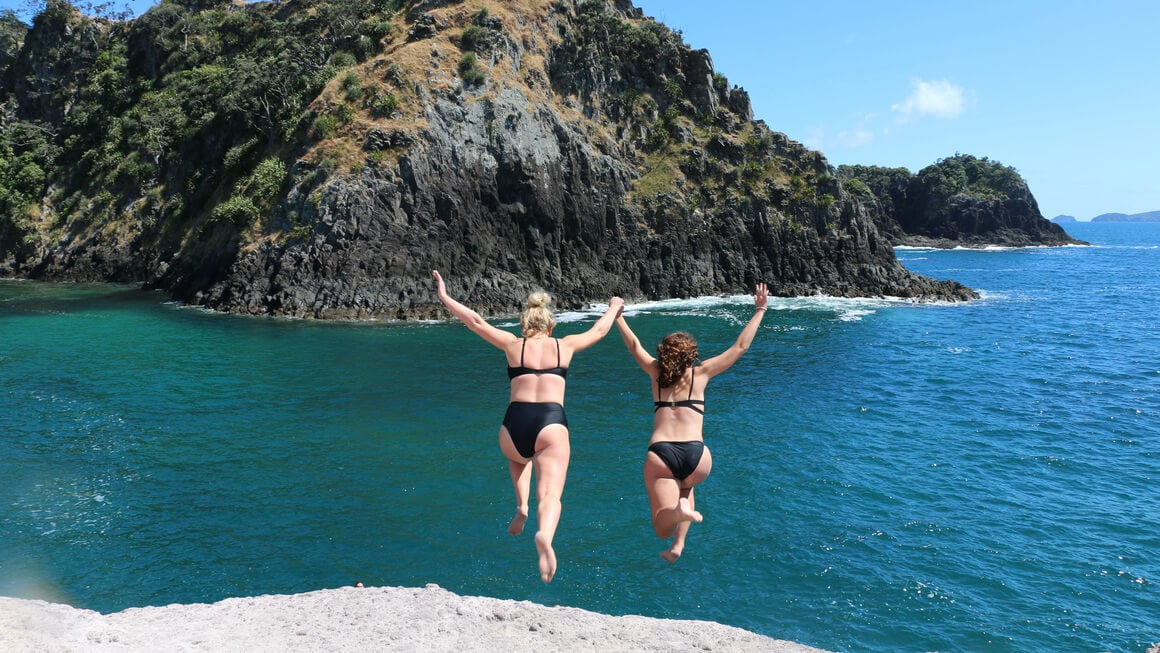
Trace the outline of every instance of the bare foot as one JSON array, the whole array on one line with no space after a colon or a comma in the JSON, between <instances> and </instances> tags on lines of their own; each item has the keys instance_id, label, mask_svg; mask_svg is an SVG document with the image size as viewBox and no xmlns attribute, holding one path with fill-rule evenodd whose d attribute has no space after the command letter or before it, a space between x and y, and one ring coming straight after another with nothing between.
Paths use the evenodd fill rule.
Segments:
<instances>
[{"instance_id":1,"label":"bare foot","mask_svg":"<svg viewBox=\"0 0 1160 653\"><path fill-rule=\"evenodd\" d=\"M553 549L546 535L542 533L537 533L535 537L535 542L539 556L539 567L541 578L544 583L549 583L553 578L557 568L557 560Z\"/></svg>"},{"instance_id":2,"label":"bare foot","mask_svg":"<svg viewBox=\"0 0 1160 653\"><path fill-rule=\"evenodd\" d=\"M683 552L684 543L684 539L679 537L680 530L680 526L674 526L672 534L673 540L669 548L658 554L669 563L673 563L680 557Z\"/></svg>"},{"instance_id":3,"label":"bare foot","mask_svg":"<svg viewBox=\"0 0 1160 653\"><path fill-rule=\"evenodd\" d=\"M688 498L681 498L679 501L677 510L679 517L679 521L689 521L699 523L703 521L703 517L701 513L693 509L690 504Z\"/></svg>"},{"instance_id":4,"label":"bare foot","mask_svg":"<svg viewBox=\"0 0 1160 653\"><path fill-rule=\"evenodd\" d=\"M528 511L527 506L519 509L509 525L508 531L512 536L519 535L523 530L528 517Z\"/></svg>"}]
</instances>

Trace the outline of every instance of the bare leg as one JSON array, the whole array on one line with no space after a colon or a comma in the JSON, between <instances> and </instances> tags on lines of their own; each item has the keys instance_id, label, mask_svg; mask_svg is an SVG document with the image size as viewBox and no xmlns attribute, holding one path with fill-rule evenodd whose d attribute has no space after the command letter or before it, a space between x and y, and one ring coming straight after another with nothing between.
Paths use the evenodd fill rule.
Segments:
<instances>
[{"instance_id":1,"label":"bare leg","mask_svg":"<svg viewBox=\"0 0 1160 653\"><path fill-rule=\"evenodd\" d=\"M670 563L675 562L682 554L689 529L692 521L682 521L675 526L672 543L669 548L660 552L660 556ZM680 502L687 502L689 510L699 515L694 509L695 503L693 494L694 488L682 488ZM700 518L693 521L702 521Z\"/></svg>"},{"instance_id":2,"label":"bare leg","mask_svg":"<svg viewBox=\"0 0 1160 653\"><path fill-rule=\"evenodd\" d=\"M712 456L706 447L696 469L683 483L675 479L666 464L653 452L647 453L644 468L644 477L649 499L653 525L657 536L663 539L673 538L670 547L660 553L661 557L670 562L677 560L683 552L690 523L703 521L703 516L694 508L693 488L709 475L712 465Z\"/></svg>"},{"instance_id":3,"label":"bare leg","mask_svg":"<svg viewBox=\"0 0 1160 653\"><path fill-rule=\"evenodd\" d=\"M516 448L506 427L501 426L499 430L499 442L501 450L509 462L509 470L516 497L517 505L516 513L508 527L508 532L514 536L522 532L529 513L529 502L532 468L530 462L521 455Z\"/></svg>"},{"instance_id":4,"label":"bare leg","mask_svg":"<svg viewBox=\"0 0 1160 653\"><path fill-rule=\"evenodd\" d=\"M699 522L703 519L701 514L693 509L687 498L687 494L677 479L673 478L658 457L653 465L653 460L646 460L645 475L646 487L649 497L654 529L658 537L667 539L674 536L674 529L682 523ZM655 454L649 453L649 458L656 458Z\"/></svg>"},{"instance_id":5,"label":"bare leg","mask_svg":"<svg viewBox=\"0 0 1160 653\"><path fill-rule=\"evenodd\" d=\"M530 488L532 472L532 467L530 463L520 462L509 460L509 468L517 502L516 513L508 527L508 532L513 536L518 535L522 532L529 514L529 507L528 502L530 494Z\"/></svg>"},{"instance_id":6,"label":"bare leg","mask_svg":"<svg viewBox=\"0 0 1160 653\"><path fill-rule=\"evenodd\" d=\"M545 428L540 434L537 441L539 448L533 460L538 480L536 489L538 505L537 513L538 529L535 537L540 575L543 582L548 583L552 580L557 569L557 559L552 545L562 512L562 497L570 455L570 446L567 430L558 424Z\"/></svg>"},{"instance_id":7,"label":"bare leg","mask_svg":"<svg viewBox=\"0 0 1160 653\"><path fill-rule=\"evenodd\" d=\"M664 533L660 537L669 537L673 535L676 528L682 524L686 525L692 522L703 522L703 516L693 508L688 498L681 496L673 507L662 508L654 513L654 527L658 534Z\"/></svg>"}]
</instances>

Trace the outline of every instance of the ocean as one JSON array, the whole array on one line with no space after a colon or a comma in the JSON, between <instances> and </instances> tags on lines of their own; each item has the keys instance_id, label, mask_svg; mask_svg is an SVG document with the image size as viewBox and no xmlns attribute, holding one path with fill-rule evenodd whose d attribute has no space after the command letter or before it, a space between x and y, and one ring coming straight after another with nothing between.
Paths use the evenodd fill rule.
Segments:
<instances>
[{"instance_id":1,"label":"ocean","mask_svg":"<svg viewBox=\"0 0 1160 653\"><path fill-rule=\"evenodd\" d=\"M653 414L648 380L632 362L616 333L576 357L569 374L567 406L573 453L556 545L560 571L548 586L539 581L532 533L506 534L515 505L497 437L508 388L503 356L457 323L334 323L228 316L185 307L129 286L0 281L0 595L48 600L101 611L352 585L440 586L458 593L578 607L609 614L711 620L835 651L1144 651L1160 638L1160 344L1160 224L1066 224L1092 247L955 250L899 249L902 263L918 273L957 280L979 291L983 299L960 305L815 297L774 300L750 352L708 387L705 438L716 464L696 495L706 521L693 526L683 558L669 565L650 526L641 470ZM629 305L628 320L650 348L668 331L689 330L709 356L730 345L752 310L749 297L716 297ZM561 314L557 336L587 329L601 309ZM494 322L515 331L515 319Z\"/></svg>"}]
</instances>

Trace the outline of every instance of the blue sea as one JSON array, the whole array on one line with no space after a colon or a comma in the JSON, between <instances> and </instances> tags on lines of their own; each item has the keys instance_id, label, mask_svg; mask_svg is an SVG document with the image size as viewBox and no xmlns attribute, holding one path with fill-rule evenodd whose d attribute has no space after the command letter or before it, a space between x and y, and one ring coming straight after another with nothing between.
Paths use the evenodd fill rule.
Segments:
<instances>
[{"instance_id":1,"label":"blue sea","mask_svg":"<svg viewBox=\"0 0 1160 653\"><path fill-rule=\"evenodd\" d=\"M561 567L551 585L539 581L532 532L506 534L515 503L496 437L508 389L503 356L457 323L328 323L228 316L191 309L129 286L0 282L0 595L43 599L101 611L352 585L441 586L454 592L583 608L609 614L711 620L835 651L1143 652L1160 638L1160 224L1076 224L1066 228L1091 247L967 250L899 249L898 256L913 271L977 288L983 299L961 305L816 298L775 299L750 353L709 387L705 437L714 454L714 472L696 493L705 522L693 526L684 556L671 566L657 555L665 544L653 535L640 471L653 415L648 380L635 366L615 332L572 363L567 404L574 449L556 547ZM707 356L728 347L751 312L750 297L721 297L630 305L627 318L646 343L678 328L696 334ZM563 313L557 335L586 330L601 310Z\"/></svg>"}]
</instances>

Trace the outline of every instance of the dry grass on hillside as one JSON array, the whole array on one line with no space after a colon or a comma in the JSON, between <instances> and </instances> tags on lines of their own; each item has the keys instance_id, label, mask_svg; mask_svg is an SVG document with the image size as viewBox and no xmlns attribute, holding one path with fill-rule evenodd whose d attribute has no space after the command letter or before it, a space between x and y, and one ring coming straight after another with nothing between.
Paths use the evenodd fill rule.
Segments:
<instances>
[{"instance_id":1,"label":"dry grass on hillside","mask_svg":"<svg viewBox=\"0 0 1160 653\"><path fill-rule=\"evenodd\" d=\"M460 44L462 34L482 11L502 23L501 34L518 44L519 61L515 61L505 49L476 57L487 76L481 91L465 94L464 101L471 102L492 99L497 88L520 88L532 103L545 103L551 101L545 51L560 38L544 28L544 18L552 9L550 0L531 0L519 3L498 2L493 0L470 0L458 5L434 9L428 13L434 18L437 32L432 38L407 41L410 26L401 13L392 18L393 29L383 53L335 76L308 109L314 115L331 115L341 118L334 136L316 143L303 158L317 163L329 158L342 170L359 170L367 161L361 145L371 129L416 134L427 126L422 114L429 95L459 93L463 85L458 68L465 53ZM388 96L394 97L397 109L389 116L378 115L369 105L372 98ZM354 101L347 99L346 79L352 72L357 80L362 96Z\"/></svg>"}]
</instances>

